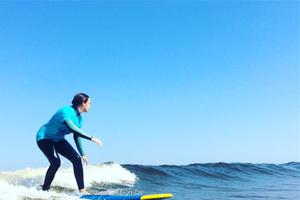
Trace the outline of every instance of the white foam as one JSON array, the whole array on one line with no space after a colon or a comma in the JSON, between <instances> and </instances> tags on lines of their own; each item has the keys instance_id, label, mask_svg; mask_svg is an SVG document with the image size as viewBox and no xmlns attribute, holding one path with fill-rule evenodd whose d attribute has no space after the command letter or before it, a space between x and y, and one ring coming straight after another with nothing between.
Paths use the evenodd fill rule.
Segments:
<instances>
[{"instance_id":1,"label":"white foam","mask_svg":"<svg viewBox=\"0 0 300 200\"><path fill-rule=\"evenodd\" d=\"M62 193L50 192L39 191L36 189L38 185L43 183L44 178L47 168L37 168L35 169L27 168L21 170L10 172L0 172L0 199L10 200L11 199L20 199L20 196L25 197L31 198L48 199L73 198L71 199L78 198L73 196L67 195L62 195ZM132 186L138 180L137 176L124 168L120 164L114 163L104 163L99 165L91 166L84 166L84 173L85 185L88 189L94 183L102 184L103 183L121 184L123 185ZM77 190L77 186L73 172L73 167L69 167L67 168L59 169L51 186L58 186L70 189L74 189Z\"/></svg>"},{"instance_id":2,"label":"white foam","mask_svg":"<svg viewBox=\"0 0 300 200\"><path fill-rule=\"evenodd\" d=\"M2 180L0 180L0 200L9 200L30 199L36 199L43 200L52 199L63 200L61 199L70 200L80 200L79 196L75 195L69 195L61 193L60 194L53 191L46 192L42 191L39 191L34 187L27 188L27 187L19 185L13 185L6 182Z\"/></svg>"},{"instance_id":3,"label":"white foam","mask_svg":"<svg viewBox=\"0 0 300 200\"><path fill-rule=\"evenodd\" d=\"M94 166L90 165L88 166L84 166L84 177L85 185L86 187L90 187L93 183L110 183L117 184L132 185L136 182L137 178L136 175L124 168L120 165L116 163L103 163L105 164L101 164ZM73 173L73 169L70 167L71 168L62 169L58 172L54 180L53 184L56 185L63 187L70 188L77 188L76 181Z\"/></svg>"}]
</instances>

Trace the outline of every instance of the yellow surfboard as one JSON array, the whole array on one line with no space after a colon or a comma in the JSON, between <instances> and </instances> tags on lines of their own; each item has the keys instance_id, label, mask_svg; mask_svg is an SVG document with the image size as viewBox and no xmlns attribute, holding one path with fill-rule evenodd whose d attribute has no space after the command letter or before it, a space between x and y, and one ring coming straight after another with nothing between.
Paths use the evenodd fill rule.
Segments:
<instances>
[{"instance_id":1,"label":"yellow surfboard","mask_svg":"<svg viewBox=\"0 0 300 200\"><path fill-rule=\"evenodd\" d=\"M166 194L157 194L147 195L141 196L141 200L148 200L157 199L161 199L172 198L173 196L172 194L168 193Z\"/></svg>"}]
</instances>

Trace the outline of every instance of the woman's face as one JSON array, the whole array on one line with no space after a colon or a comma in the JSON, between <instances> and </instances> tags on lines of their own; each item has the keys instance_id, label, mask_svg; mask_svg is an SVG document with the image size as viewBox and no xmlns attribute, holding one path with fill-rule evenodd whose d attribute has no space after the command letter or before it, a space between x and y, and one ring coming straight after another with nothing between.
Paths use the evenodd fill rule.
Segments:
<instances>
[{"instance_id":1,"label":"woman's face","mask_svg":"<svg viewBox=\"0 0 300 200\"><path fill-rule=\"evenodd\" d=\"M90 108L91 104L90 98L88 98L87 102L86 102L82 104L83 108L83 112L88 112Z\"/></svg>"}]
</instances>

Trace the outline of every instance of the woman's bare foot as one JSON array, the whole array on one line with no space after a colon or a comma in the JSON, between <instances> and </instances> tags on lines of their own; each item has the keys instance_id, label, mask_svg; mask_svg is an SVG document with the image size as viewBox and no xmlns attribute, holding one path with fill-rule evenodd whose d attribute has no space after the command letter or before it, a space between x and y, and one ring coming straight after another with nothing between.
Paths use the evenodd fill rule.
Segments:
<instances>
[{"instance_id":1,"label":"woman's bare foot","mask_svg":"<svg viewBox=\"0 0 300 200\"><path fill-rule=\"evenodd\" d=\"M90 195L89 191L88 193L86 189L82 189L78 191L81 193L79 194L84 195Z\"/></svg>"}]
</instances>

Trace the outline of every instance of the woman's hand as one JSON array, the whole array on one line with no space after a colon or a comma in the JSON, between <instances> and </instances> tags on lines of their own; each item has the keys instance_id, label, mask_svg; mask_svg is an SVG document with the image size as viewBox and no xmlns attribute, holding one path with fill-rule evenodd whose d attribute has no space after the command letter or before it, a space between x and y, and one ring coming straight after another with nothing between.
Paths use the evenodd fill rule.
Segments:
<instances>
[{"instance_id":1,"label":"woman's hand","mask_svg":"<svg viewBox=\"0 0 300 200\"><path fill-rule=\"evenodd\" d=\"M88 165L88 159L86 155L84 155L83 157L82 155L82 160L85 165Z\"/></svg>"},{"instance_id":2,"label":"woman's hand","mask_svg":"<svg viewBox=\"0 0 300 200\"><path fill-rule=\"evenodd\" d=\"M103 146L103 145L100 139L93 137L92 137L91 141L92 141L97 144L101 146Z\"/></svg>"}]
</instances>

